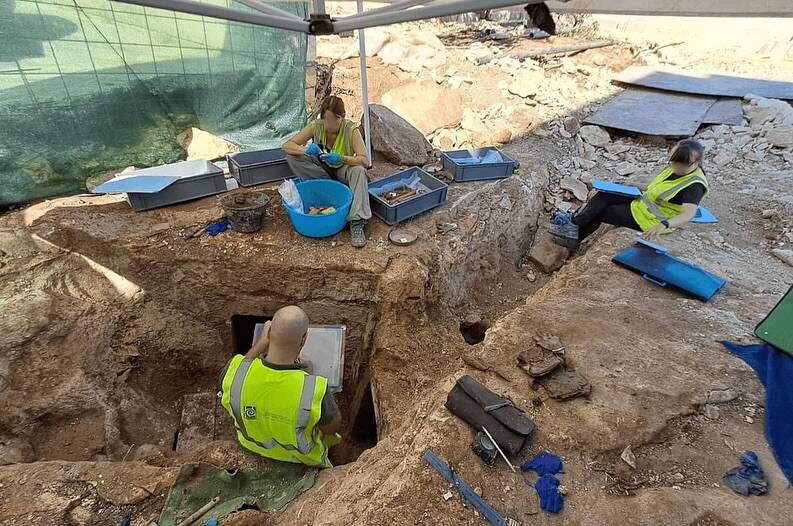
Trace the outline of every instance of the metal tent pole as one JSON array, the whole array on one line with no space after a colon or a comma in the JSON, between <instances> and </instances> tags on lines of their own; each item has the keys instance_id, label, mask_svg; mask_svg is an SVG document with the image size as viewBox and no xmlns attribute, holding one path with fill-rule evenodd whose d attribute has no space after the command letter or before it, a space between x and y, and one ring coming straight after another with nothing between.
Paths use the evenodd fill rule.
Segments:
<instances>
[{"instance_id":1,"label":"metal tent pole","mask_svg":"<svg viewBox=\"0 0 793 526\"><path fill-rule=\"evenodd\" d=\"M289 18L261 13L250 13L209 4L202 4L186 0L114 0L124 3L168 10L234 21L307 33L309 33L309 22L301 20L297 17Z\"/></svg>"},{"instance_id":2,"label":"metal tent pole","mask_svg":"<svg viewBox=\"0 0 793 526\"><path fill-rule=\"evenodd\" d=\"M367 154L367 168L371 168L373 160L372 153L372 144L369 109L368 92L368 80L367 63L365 39L365 30L360 28L359 35L360 74L363 104L363 119L365 135L365 142ZM357 0L358 14L363 13L363 0Z\"/></svg>"},{"instance_id":3,"label":"metal tent pole","mask_svg":"<svg viewBox=\"0 0 793 526\"><path fill-rule=\"evenodd\" d=\"M432 0L401 0L378 8L365 11L361 11L357 14L344 17L345 20L351 20L360 18L363 15L367 15L385 12L391 12L403 9L407 9L419 5L428 3Z\"/></svg>"},{"instance_id":4,"label":"metal tent pole","mask_svg":"<svg viewBox=\"0 0 793 526\"><path fill-rule=\"evenodd\" d=\"M518 5L539 3L543 0L531 0L520 2L513 0L455 0L447 2L432 2L423 7L393 12L389 11L372 14L364 14L353 19L341 18L334 23L334 33L338 33L372 27L425 19L435 18L488 9L495 9Z\"/></svg>"},{"instance_id":5,"label":"metal tent pole","mask_svg":"<svg viewBox=\"0 0 793 526\"><path fill-rule=\"evenodd\" d=\"M239 2L259 12L276 16L290 18L294 18L299 20L303 20L302 18L294 14L263 2L259 0L236 0Z\"/></svg>"},{"instance_id":6,"label":"metal tent pole","mask_svg":"<svg viewBox=\"0 0 793 526\"><path fill-rule=\"evenodd\" d=\"M326 15L325 0L313 0L313 3L315 11L312 15Z\"/></svg>"}]
</instances>

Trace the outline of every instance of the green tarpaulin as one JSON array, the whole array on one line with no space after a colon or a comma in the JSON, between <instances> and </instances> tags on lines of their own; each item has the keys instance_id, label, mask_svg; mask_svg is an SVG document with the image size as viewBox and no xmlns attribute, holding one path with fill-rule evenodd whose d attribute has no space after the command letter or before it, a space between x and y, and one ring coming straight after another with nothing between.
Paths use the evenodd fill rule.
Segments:
<instances>
[{"instance_id":1,"label":"green tarpaulin","mask_svg":"<svg viewBox=\"0 0 793 526\"><path fill-rule=\"evenodd\" d=\"M271 147L305 124L305 67L308 40L305 34L102 0L0 0L0 206L50 196L83 192L87 178L130 165L142 167L177 161L185 156L175 137L193 125L240 145L243 150ZM305 17L309 5L298 1L272 4ZM204 0L243 11L250 9L232 0Z\"/></svg>"},{"instance_id":2,"label":"green tarpaulin","mask_svg":"<svg viewBox=\"0 0 793 526\"><path fill-rule=\"evenodd\" d=\"M241 469L232 472L206 463L192 463L184 465L170 491L158 523L161 526L173 526L201 508L218 495L221 501L199 519L195 524L203 524L210 518L220 518L243 508L257 508L262 511L278 510L312 487L318 470L302 465L272 461L258 467Z\"/></svg>"}]
</instances>

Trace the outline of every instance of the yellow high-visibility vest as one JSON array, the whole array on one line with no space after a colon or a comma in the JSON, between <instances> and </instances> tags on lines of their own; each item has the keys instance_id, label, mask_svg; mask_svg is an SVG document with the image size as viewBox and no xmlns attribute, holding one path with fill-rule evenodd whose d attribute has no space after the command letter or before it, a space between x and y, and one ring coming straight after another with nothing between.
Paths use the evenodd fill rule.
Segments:
<instances>
[{"instance_id":1,"label":"yellow high-visibility vest","mask_svg":"<svg viewBox=\"0 0 793 526\"><path fill-rule=\"evenodd\" d=\"M703 171L699 168L681 178L669 179L674 173L671 167L667 167L652 181L642 196L631 202L631 214L643 232L649 230L664 220L674 217L682 212L682 205L671 203L670 200L681 191L692 184L699 183L705 187L705 193L703 198L708 194L709 186ZM665 233L670 232L674 229L666 229Z\"/></svg>"},{"instance_id":2,"label":"yellow high-visibility vest","mask_svg":"<svg viewBox=\"0 0 793 526\"><path fill-rule=\"evenodd\" d=\"M328 448L342 441L340 435L324 436L318 425L321 415L321 403L327 388L327 378L311 375L303 370L278 370L268 367L260 358L250 359L238 354L232 359L222 380L220 397L222 405L232 417L240 444L250 451L272 459L321 467L332 467L328 457Z\"/></svg>"}]
</instances>

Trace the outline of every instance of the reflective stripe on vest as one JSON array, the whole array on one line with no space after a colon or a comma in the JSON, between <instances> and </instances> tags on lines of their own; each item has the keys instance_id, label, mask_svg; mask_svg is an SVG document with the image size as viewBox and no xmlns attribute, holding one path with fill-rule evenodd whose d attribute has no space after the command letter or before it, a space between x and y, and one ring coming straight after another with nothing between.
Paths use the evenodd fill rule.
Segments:
<instances>
[{"instance_id":1,"label":"reflective stripe on vest","mask_svg":"<svg viewBox=\"0 0 793 526\"><path fill-rule=\"evenodd\" d=\"M659 205L670 197L675 195L679 191L688 186L695 183L701 183L706 189L708 186L707 181L701 177L697 176L692 178L687 178L676 185L660 194L653 203L643 192L641 197L642 201L656 218L660 221L664 219L668 219L671 218L662 212Z\"/></svg>"},{"instance_id":2,"label":"reflective stripe on vest","mask_svg":"<svg viewBox=\"0 0 793 526\"><path fill-rule=\"evenodd\" d=\"M296 435L297 447L287 444L281 444L273 438L266 442L259 442L250 437L246 429L242 413L242 403L241 396L244 382L254 359L244 358L237 369L233 378L230 393L230 404L237 429L245 439L265 449L270 449L277 445L287 450L298 451L303 454L308 454L313 448L312 442L305 438L305 431L310 418L313 398L316 382L316 377L308 374L304 379L300 400L300 404L296 429Z\"/></svg>"},{"instance_id":3,"label":"reflective stripe on vest","mask_svg":"<svg viewBox=\"0 0 793 526\"><path fill-rule=\"evenodd\" d=\"M709 186L703 172L698 168L690 174L677 178L672 178L674 174L671 167L667 167L660 173L656 177L642 194L640 198L635 199L630 203L631 214L641 230L646 231L656 226L663 220L673 218L682 212L683 204L675 204L669 200L685 188L693 184L701 184L705 190L703 198L708 194ZM667 228L664 232L670 232L673 228Z\"/></svg>"},{"instance_id":4,"label":"reflective stripe on vest","mask_svg":"<svg viewBox=\"0 0 793 526\"><path fill-rule=\"evenodd\" d=\"M696 176L692 178L682 182L667 190L658 196L655 203L660 203L666 200L684 188L694 183L699 183L703 185L707 190L708 184L704 177Z\"/></svg>"}]
</instances>

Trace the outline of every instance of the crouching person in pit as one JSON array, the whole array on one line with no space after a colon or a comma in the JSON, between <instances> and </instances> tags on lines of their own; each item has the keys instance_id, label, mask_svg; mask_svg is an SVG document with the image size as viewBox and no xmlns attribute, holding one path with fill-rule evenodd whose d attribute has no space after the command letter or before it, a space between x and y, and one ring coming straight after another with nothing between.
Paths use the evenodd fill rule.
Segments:
<instances>
[{"instance_id":1,"label":"crouching person in pit","mask_svg":"<svg viewBox=\"0 0 793 526\"><path fill-rule=\"evenodd\" d=\"M272 321L266 324L263 337L244 355L235 355L221 372L219 397L222 405L232 417L240 444L249 451L271 459L320 467L332 467L328 457L329 448L341 442L340 434L341 416L334 398L328 387L326 378L312 374L312 363L301 356L301 350L306 341L309 325L308 317L303 310L295 306L288 306L277 311Z\"/></svg>"},{"instance_id":2,"label":"crouching person in pit","mask_svg":"<svg viewBox=\"0 0 793 526\"><path fill-rule=\"evenodd\" d=\"M350 225L351 243L356 249L366 245L365 227L371 216L366 169L368 158L362 136L354 122L346 118L344 102L339 97L329 96L321 105L319 119L310 123L306 127L284 144L282 148L287 155L287 161L292 171L296 176L304 179L333 178L347 185L352 191L353 199L347 219Z\"/></svg>"}]
</instances>

